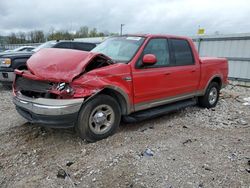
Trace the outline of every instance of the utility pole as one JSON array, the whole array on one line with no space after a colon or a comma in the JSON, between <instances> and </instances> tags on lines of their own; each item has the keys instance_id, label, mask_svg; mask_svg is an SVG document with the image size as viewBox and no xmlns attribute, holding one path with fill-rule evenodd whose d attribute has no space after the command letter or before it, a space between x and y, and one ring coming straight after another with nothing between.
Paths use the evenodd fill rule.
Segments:
<instances>
[{"instance_id":1,"label":"utility pole","mask_svg":"<svg viewBox=\"0 0 250 188\"><path fill-rule=\"evenodd\" d=\"M121 24L120 27L120 34L122 37L122 32L123 26L126 24Z\"/></svg>"}]
</instances>

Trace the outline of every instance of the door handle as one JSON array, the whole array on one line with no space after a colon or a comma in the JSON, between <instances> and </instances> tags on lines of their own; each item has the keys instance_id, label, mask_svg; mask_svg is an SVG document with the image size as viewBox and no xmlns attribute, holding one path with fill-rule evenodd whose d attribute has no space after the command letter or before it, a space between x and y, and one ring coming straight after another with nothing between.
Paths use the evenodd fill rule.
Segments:
<instances>
[{"instance_id":1,"label":"door handle","mask_svg":"<svg viewBox=\"0 0 250 188\"><path fill-rule=\"evenodd\" d=\"M163 74L165 75L170 75L172 73L168 72L166 73Z\"/></svg>"},{"instance_id":2,"label":"door handle","mask_svg":"<svg viewBox=\"0 0 250 188\"><path fill-rule=\"evenodd\" d=\"M196 70L191 70L191 74L192 73L196 72Z\"/></svg>"}]
</instances>

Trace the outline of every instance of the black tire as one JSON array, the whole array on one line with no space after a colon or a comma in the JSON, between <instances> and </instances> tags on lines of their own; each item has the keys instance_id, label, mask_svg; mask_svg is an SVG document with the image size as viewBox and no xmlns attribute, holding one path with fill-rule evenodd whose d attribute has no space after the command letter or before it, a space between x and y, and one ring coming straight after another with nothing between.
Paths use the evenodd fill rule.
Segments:
<instances>
[{"instance_id":1,"label":"black tire","mask_svg":"<svg viewBox=\"0 0 250 188\"><path fill-rule=\"evenodd\" d=\"M102 94L100 94L91 99L85 104L82 107L79 113L77 122L76 126L76 130L79 135L82 139L84 139L89 142L93 142L106 138L114 133L119 126L121 118L121 110L116 100L110 96ZM98 122L98 125L96 123L93 116L96 116L97 112L93 112L100 107L101 108L102 106L107 107L112 111L112 114L111 114L109 118L111 119L111 115L112 115L112 123L109 123L108 128L106 128L106 132L100 133L98 134L94 132L96 130L93 130L96 125L98 128L100 122ZM99 127L104 126L104 127L107 125L102 125ZM108 120L108 118L106 115L106 120ZM100 113L104 112L106 111L100 111L102 112Z\"/></svg>"},{"instance_id":2,"label":"black tire","mask_svg":"<svg viewBox=\"0 0 250 188\"><path fill-rule=\"evenodd\" d=\"M220 88L218 84L219 83L213 82L211 82L208 87L206 91L205 95L198 98L199 106L206 108L211 108L215 107L219 99L219 96ZM216 90L216 97L214 97L213 103L209 96L211 92L215 92Z\"/></svg>"}]
</instances>

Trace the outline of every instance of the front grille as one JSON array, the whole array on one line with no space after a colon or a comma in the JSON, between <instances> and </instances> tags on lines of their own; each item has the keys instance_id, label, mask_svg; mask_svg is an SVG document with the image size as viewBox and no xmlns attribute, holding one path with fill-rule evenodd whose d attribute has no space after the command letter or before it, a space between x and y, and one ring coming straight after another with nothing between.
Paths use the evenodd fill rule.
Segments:
<instances>
[{"instance_id":1,"label":"front grille","mask_svg":"<svg viewBox=\"0 0 250 188\"><path fill-rule=\"evenodd\" d=\"M46 92L50 90L51 90L51 89L53 85L52 83L40 81L33 80L24 78L25 77L18 77L16 80L16 89L20 91L21 90L31 91L40 92Z\"/></svg>"},{"instance_id":2,"label":"front grille","mask_svg":"<svg viewBox=\"0 0 250 188\"><path fill-rule=\"evenodd\" d=\"M20 92L24 95L29 97L36 98L42 97L45 98L56 98L57 96L53 94L50 94L49 92L52 88L53 87L53 83L40 81L33 80L22 77L17 77L16 80L16 90Z\"/></svg>"}]
</instances>

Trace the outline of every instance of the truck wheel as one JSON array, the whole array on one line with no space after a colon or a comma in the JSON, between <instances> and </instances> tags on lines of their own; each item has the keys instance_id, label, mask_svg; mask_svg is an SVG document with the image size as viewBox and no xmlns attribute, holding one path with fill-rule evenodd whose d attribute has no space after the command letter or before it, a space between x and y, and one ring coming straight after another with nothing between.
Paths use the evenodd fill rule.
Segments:
<instances>
[{"instance_id":1,"label":"truck wheel","mask_svg":"<svg viewBox=\"0 0 250 188\"><path fill-rule=\"evenodd\" d=\"M217 103L219 98L219 94L220 88L218 84L219 83L213 82L211 83L210 83L208 87L204 96L198 98L199 105L202 107L208 108L212 108L216 106Z\"/></svg>"},{"instance_id":2,"label":"truck wheel","mask_svg":"<svg viewBox=\"0 0 250 188\"><path fill-rule=\"evenodd\" d=\"M120 123L121 115L121 111L119 105L115 99L107 95L106 95L100 94L102 95L98 95L92 99L90 99L87 103L83 105L80 111L78 116L78 120L76 125L76 129L79 135L82 139L86 139L88 142L92 142L103 139L113 134L118 127Z\"/></svg>"}]
</instances>

